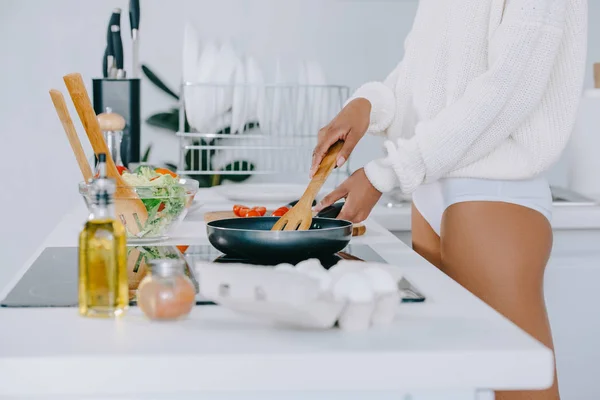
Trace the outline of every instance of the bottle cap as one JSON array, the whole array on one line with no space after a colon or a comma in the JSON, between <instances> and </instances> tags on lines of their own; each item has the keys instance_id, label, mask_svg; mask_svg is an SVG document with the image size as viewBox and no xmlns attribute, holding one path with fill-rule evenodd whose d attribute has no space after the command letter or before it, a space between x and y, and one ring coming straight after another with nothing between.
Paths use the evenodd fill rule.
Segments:
<instances>
[{"instance_id":1,"label":"bottle cap","mask_svg":"<svg viewBox=\"0 0 600 400\"><path fill-rule=\"evenodd\" d=\"M97 155L98 161L98 167L97 165L98 175L97 173L98 178L106 178L107 174L106 165L106 154L104 153L100 153Z\"/></svg>"},{"instance_id":2,"label":"bottle cap","mask_svg":"<svg viewBox=\"0 0 600 400\"><path fill-rule=\"evenodd\" d=\"M112 203L112 199L116 189L116 185L114 179L107 178L106 173L106 153L99 153L97 156L99 161L98 168L98 177L92 181L91 188L92 202L96 205L107 205Z\"/></svg>"},{"instance_id":3,"label":"bottle cap","mask_svg":"<svg viewBox=\"0 0 600 400\"><path fill-rule=\"evenodd\" d=\"M149 262L151 273L158 275L164 276L175 275L184 272L185 262L180 259L154 259Z\"/></svg>"}]
</instances>

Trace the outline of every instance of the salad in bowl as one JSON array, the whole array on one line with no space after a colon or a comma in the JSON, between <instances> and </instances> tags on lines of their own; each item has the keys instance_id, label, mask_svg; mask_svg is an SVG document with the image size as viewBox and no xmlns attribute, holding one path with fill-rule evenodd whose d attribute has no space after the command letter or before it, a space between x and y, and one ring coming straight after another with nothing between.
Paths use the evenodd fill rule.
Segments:
<instances>
[{"instance_id":1,"label":"salad in bowl","mask_svg":"<svg viewBox=\"0 0 600 400\"><path fill-rule=\"evenodd\" d=\"M148 166L140 166L131 172L125 169L120 169L121 176L127 185L131 186L146 208L148 215L148 219L140 228L138 233L134 234L128 231L128 242L162 240L168 239L168 232L174 228L185 216L189 207L192 203L199 187L198 181L190 179L183 179L173 172L163 168L155 168ZM88 206L91 204L91 185L83 181L79 186L79 190ZM121 197L113 199L118 210L120 201L126 201L130 199Z\"/></svg>"}]
</instances>

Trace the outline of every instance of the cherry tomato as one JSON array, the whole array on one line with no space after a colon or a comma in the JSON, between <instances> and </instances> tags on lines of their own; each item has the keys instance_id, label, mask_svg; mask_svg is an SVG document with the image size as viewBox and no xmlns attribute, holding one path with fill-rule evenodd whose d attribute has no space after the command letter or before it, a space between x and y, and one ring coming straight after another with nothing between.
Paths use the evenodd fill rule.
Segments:
<instances>
[{"instance_id":1,"label":"cherry tomato","mask_svg":"<svg viewBox=\"0 0 600 400\"><path fill-rule=\"evenodd\" d=\"M259 212L253 209L251 209L246 213L245 217L259 217L262 215Z\"/></svg>"},{"instance_id":2,"label":"cherry tomato","mask_svg":"<svg viewBox=\"0 0 600 400\"><path fill-rule=\"evenodd\" d=\"M155 172L162 175L170 175L174 178L178 178L178 175L175 173L167 169L163 168L157 168L156 167Z\"/></svg>"},{"instance_id":3,"label":"cherry tomato","mask_svg":"<svg viewBox=\"0 0 600 400\"><path fill-rule=\"evenodd\" d=\"M289 210L287 207L280 207L271 214L271 215L276 217L280 217L286 214Z\"/></svg>"},{"instance_id":4,"label":"cherry tomato","mask_svg":"<svg viewBox=\"0 0 600 400\"><path fill-rule=\"evenodd\" d=\"M165 204L164 202L160 204L158 209L157 211L159 212L164 210L165 208Z\"/></svg>"},{"instance_id":5,"label":"cherry tomato","mask_svg":"<svg viewBox=\"0 0 600 400\"><path fill-rule=\"evenodd\" d=\"M242 217L246 217L250 210L250 208L246 207L241 207L238 212L239 215L237 216Z\"/></svg>"},{"instance_id":6,"label":"cherry tomato","mask_svg":"<svg viewBox=\"0 0 600 400\"><path fill-rule=\"evenodd\" d=\"M120 175L121 175L125 172L128 172L128 169L126 167L122 166L116 166L117 169Z\"/></svg>"},{"instance_id":7,"label":"cherry tomato","mask_svg":"<svg viewBox=\"0 0 600 400\"><path fill-rule=\"evenodd\" d=\"M189 245L178 245L176 246L181 253L185 253L186 251L189 247Z\"/></svg>"},{"instance_id":8,"label":"cherry tomato","mask_svg":"<svg viewBox=\"0 0 600 400\"><path fill-rule=\"evenodd\" d=\"M235 215L239 217L242 216L239 213L240 209L243 208L248 208L242 205L237 204L233 206L233 210L234 214Z\"/></svg>"},{"instance_id":9,"label":"cherry tomato","mask_svg":"<svg viewBox=\"0 0 600 400\"><path fill-rule=\"evenodd\" d=\"M264 216L266 213L266 208L264 207L254 207L250 210L254 211L259 212L257 213L261 216Z\"/></svg>"}]
</instances>

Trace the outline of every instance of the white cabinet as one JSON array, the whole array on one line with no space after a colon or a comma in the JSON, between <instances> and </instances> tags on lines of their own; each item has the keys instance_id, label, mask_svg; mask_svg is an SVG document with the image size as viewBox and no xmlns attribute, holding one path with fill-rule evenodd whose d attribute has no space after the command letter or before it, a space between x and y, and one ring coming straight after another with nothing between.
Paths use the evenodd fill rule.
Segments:
<instances>
[{"instance_id":1,"label":"white cabinet","mask_svg":"<svg viewBox=\"0 0 600 400\"><path fill-rule=\"evenodd\" d=\"M545 295L554 339L561 397L570 400L579 400L600 399L600 292L599 288L600 278L600 253L595 256L589 253L583 257L564 257L557 255L551 259L546 272L545 283Z\"/></svg>"}]
</instances>

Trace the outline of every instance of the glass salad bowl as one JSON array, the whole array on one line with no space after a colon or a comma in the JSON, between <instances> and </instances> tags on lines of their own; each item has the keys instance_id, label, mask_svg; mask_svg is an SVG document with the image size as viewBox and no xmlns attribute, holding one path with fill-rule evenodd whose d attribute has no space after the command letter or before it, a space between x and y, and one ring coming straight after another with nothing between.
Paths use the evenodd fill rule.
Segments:
<instances>
[{"instance_id":1,"label":"glass salad bowl","mask_svg":"<svg viewBox=\"0 0 600 400\"><path fill-rule=\"evenodd\" d=\"M169 234L185 217L189 208L192 204L199 187L198 181L191 179L183 179L174 174L168 175L154 175L147 171L140 175L138 170L132 173L125 172L121 175L135 192L131 197L114 197L114 204L118 215L120 202L130 201L137 195L147 209L148 219L139 228L139 233L132 233L126 226L128 242L139 243L169 239ZM92 205L91 190L91 184L82 181L79 185L79 191L88 207ZM150 170L152 168L142 167Z\"/></svg>"}]
</instances>

